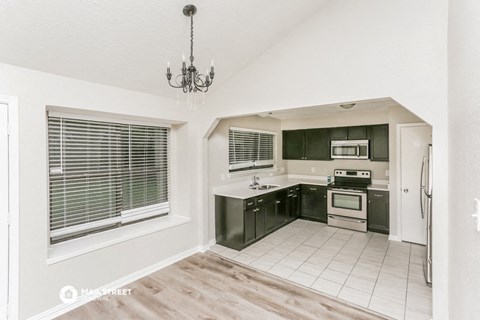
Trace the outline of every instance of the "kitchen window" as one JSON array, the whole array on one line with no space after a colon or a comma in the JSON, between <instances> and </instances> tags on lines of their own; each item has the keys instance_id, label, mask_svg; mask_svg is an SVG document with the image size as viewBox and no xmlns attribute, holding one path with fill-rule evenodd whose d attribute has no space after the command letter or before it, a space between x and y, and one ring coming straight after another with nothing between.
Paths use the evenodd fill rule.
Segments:
<instances>
[{"instance_id":1,"label":"kitchen window","mask_svg":"<svg viewBox=\"0 0 480 320\"><path fill-rule=\"evenodd\" d=\"M128 224L159 216L166 215L170 212L169 197L169 149L170 127L137 124L125 122L109 122L72 117L58 116L49 112L48 121L50 238L53 243Z\"/></svg>"},{"instance_id":2,"label":"kitchen window","mask_svg":"<svg viewBox=\"0 0 480 320\"><path fill-rule=\"evenodd\" d=\"M275 156L276 134L272 132L251 129L235 128L229 128L229 172L233 172L268 168L272 168L276 162Z\"/></svg>"}]
</instances>

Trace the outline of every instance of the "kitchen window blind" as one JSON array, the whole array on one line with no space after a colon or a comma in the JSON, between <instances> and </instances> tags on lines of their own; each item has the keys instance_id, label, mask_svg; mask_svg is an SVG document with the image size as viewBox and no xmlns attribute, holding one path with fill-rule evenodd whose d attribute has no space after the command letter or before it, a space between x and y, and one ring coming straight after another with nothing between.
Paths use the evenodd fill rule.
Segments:
<instances>
[{"instance_id":1,"label":"kitchen window blind","mask_svg":"<svg viewBox=\"0 0 480 320\"><path fill-rule=\"evenodd\" d=\"M231 172L273 167L275 163L275 143L276 137L275 133L249 129L235 128L229 128L229 171Z\"/></svg>"},{"instance_id":2,"label":"kitchen window blind","mask_svg":"<svg viewBox=\"0 0 480 320\"><path fill-rule=\"evenodd\" d=\"M169 139L170 129L165 127L148 126L60 117L48 115L49 173L50 209L50 235L53 242L74 236L79 236L106 228L119 226L123 224L169 213Z\"/></svg>"}]
</instances>

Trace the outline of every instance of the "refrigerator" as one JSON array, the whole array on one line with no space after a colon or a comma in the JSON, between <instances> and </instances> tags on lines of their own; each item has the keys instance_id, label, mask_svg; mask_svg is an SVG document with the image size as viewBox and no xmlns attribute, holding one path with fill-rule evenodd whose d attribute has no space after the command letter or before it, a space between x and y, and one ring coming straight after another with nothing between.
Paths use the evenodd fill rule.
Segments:
<instances>
[{"instance_id":1,"label":"refrigerator","mask_svg":"<svg viewBox=\"0 0 480 320\"><path fill-rule=\"evenodd\" d=\"M423 158L421 169L420 194L420 201L422 218L427 220L427 229L426 254L424 262L424 274L427 285L432 286L432 192L433 188L432 177L433 168L432 163L432 146L430 143L427 147L426 154Z\"/></svg>"}]
</instances>

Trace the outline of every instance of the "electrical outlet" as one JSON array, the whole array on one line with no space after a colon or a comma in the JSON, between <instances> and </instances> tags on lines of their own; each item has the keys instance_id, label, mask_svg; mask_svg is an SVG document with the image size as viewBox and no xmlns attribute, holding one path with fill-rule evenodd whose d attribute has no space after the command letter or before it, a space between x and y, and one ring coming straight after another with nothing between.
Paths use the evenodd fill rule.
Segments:
<instances>
[{"instance_id":1,"label":"electrical outlet","mask_svg":"<svg viewBox=\"0 0 480 320\"><path fill-rule=\"evenodd\" d=\"M311 173L315 173L316 172L316 168L315 167L311 167Z\"/></svg>"},{"instance_id":2,"label":"electrical outlet","mask_svg":"<svg viewBox=\"0 0 480 320\"><path fill-rule=\"evenodd\" d=\"M389 174L389 170L386 170L385 172L385 176L387 176L388 178Z\"/></svg>"}]
</instances>

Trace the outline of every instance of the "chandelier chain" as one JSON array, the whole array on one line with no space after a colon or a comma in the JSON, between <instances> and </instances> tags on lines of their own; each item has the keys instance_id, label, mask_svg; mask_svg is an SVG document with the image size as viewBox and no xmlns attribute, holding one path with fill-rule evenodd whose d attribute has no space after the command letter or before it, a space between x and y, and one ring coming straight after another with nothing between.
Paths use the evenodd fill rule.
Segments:
<instances>
[{"instance_id":1,"label":"chandelier chain","mask_svg":"<svg viewBox=\"0 0 480 320\"><path fill-rule=\"evenodd\" d=\"M193 52L193 16L194 15L190 14L191 22L191 39L190 43L191 47L190 54L190 59L192 66L193 64L194 59Z\"/></svg>"}]
</instances>

